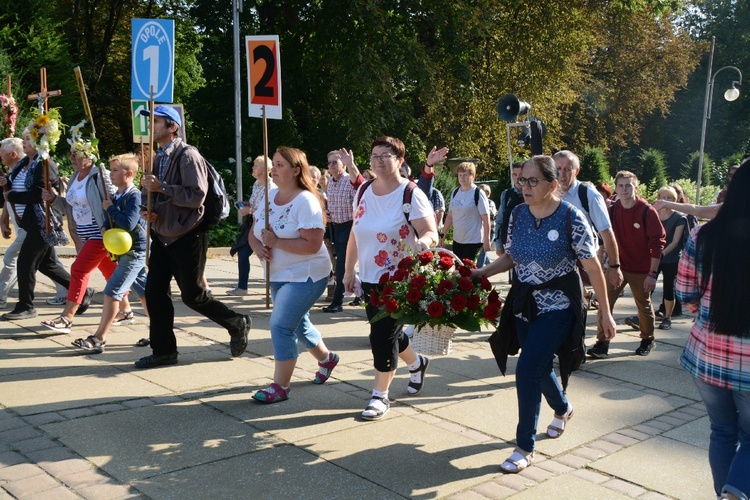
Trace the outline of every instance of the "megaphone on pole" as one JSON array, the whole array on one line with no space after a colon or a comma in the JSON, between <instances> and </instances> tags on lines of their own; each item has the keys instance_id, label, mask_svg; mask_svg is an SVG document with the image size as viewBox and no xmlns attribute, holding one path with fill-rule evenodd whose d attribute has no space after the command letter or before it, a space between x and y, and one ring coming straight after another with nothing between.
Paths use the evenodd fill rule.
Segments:
<instances>
[{"instance_id":1,"label":"megaphone on pole","mask_svg":"<svg viewBox=\"0 0 750 500\"><path fill-rule=\"evenodd\" d=\"M519 115L523 115L529 112L531 106L527 103L519 100L517 96L511 93L509 93L502 96L497 103L497 112L500 119L507 122L516 121Z\"/></svg>"}]
</instances>

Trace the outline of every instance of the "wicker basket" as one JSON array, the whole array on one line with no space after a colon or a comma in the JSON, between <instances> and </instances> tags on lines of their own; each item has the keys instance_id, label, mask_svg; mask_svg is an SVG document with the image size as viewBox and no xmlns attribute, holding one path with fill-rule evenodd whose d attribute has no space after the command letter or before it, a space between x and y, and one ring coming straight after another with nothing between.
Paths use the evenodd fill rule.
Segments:
<instances>
[{"instance_id":1,"label":"wicker basket","mask_svg":"<svg viewBox=\"0 0 750 500\"><path fill-rule=\"evenodd\" d=\"M412 345L415 352L427 355L446 355L451 352L453 335L457 328L442 325L434 327L426 324L420 331L415 331L412 340Z\"/></svg>"}]
</instances>

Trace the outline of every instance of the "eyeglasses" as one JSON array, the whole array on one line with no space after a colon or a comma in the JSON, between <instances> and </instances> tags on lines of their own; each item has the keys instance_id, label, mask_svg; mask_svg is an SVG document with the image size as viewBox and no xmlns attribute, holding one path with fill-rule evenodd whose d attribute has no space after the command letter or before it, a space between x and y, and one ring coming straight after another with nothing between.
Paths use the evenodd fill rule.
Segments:
<instances>
[{"instance_id":1,"label":"eyeglasses","mask_svg":"<svg viewBox=\"0 0 750 500\"><path fill-rule=\"evenodd\" d=\"M546 181L546 179L528 178L523 177L519 177L517 181L520 186L523 186L536 187L540 181Z\"/></svg>"},{"instance_id":2,"label":"eyeglasses","mask_svg":"<svg viewBox=\"0 0 750 500\"><path fill-rule=\"evenodd\" d=\"M394 159L398 158L398 155L394 154L383 154L381 155L371 155L370 160L372 161L370 162L384 161L384 162L389 160L390 159Z\"/></svg>"},{"instance_id":3,"label":"eyeglasses","mask_svg":"<svg viewBox=\"0 0 750 500\"><path fill-rule=\"evenodd\" d=\"M335 161L330 161L326 164L329 166L333 166L338 164L340 160L333 160Z\"/></svg>"}]
</instances>

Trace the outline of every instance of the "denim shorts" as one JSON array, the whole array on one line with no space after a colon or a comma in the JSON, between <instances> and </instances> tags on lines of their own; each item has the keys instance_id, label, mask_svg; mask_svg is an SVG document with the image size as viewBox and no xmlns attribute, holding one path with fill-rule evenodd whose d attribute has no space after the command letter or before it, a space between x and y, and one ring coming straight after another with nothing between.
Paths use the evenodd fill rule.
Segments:
<instances>
[{"instance_id":1,"label":"denim shorts","mask_svg":"<svg viewBox=\"0 0 750 500\"><path fill-rule=\"evenodd\" d=\"M119 256L118 263L116 268L107 283L104 290L104 294L113 298L118 301L122 300L128 289L134 294L136 299L140 299L144 295L146 282L147 273L145 267L145 251L131 251Z\"/></svg>"},{"instance_id":2,"label":"denim shorts","mask_svg":"<svg viewBox=\"0 0 750 500\"><path fill-rule=\"evenodd\" d=\"M305 282L270 282L270 288L273 304L273 309L270 320L270 327L274 352L274 360L279 361L285 361L296 359L299 355L300 344L303 349L311 349L317 346L321 340L321 334L310 321L309 314L310 309L326 289L328 277L315 282L310 278Z\"/></svg>"}]
</instances>

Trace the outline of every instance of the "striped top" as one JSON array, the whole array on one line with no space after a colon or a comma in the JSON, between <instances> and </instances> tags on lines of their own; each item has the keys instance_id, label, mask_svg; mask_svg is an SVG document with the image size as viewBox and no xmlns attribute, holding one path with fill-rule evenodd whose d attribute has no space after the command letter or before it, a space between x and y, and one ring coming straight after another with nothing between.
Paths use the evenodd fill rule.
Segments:
<instances>
[{"instance_id":1,"label":"striped top","mask_svg":"<svg viewBox=\"0 0 750 500\"><path fill-rule=\"evenodd\" d=\"M21 169L13 179L12 183L11 188L14 192L23 192L27 191L25 184L27 175L29 170L25 169ZM19 219L16 223L20 225L20 219L23 218L23 213L24 215L26 204L15 204L15 209Z\"/></svg>"},{"instance_id":2,"label":"striped top","mask_svg":"<svg viewBox=\"0 0 750 500\"><path fill-rule=\"evenodd\" d=\"M680 360L682 367L694 376L712 385L737 391L750 392L750 336L744 338L721 334L715 330L710 313L712 280L709 281L706 291L702 295L700 289L701 269L696 253L696 238L701 226L697 226L691 233L680 260L676 282L676 292L678 300L684 304L691 306L691 310L698 306L697 314L687 343Z\"/></svg>"}]
</instances>

